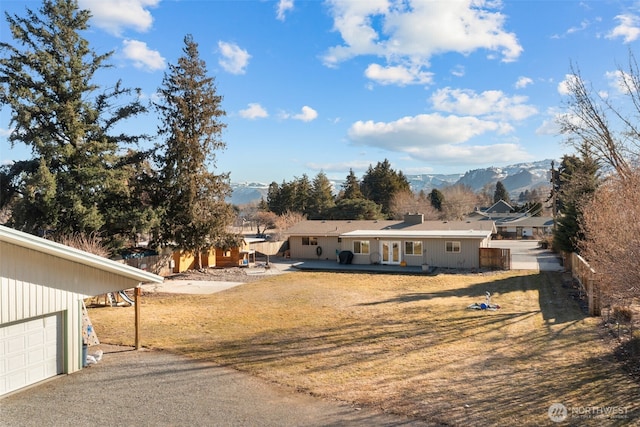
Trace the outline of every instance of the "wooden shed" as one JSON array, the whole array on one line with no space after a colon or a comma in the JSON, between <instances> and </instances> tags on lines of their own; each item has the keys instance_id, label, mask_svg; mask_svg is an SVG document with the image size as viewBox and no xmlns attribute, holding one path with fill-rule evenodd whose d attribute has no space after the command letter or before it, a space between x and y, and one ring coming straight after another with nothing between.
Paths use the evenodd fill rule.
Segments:
<instances>
[{"instance_id":1,"label":"wooden shed","mask_svg":"<svg viewBox=\"0 0 640 427\"><path fill-rule=\"evenodd\" d=\"M162 283L163 277L76 249L6 227L0 227L0 396L60 374L70 374L83 368L82 310L84 298L134 288L143 283Z\"/></svg>"},{"instance_id":2,"label":"wooden shed","mask_svg":"<svg viewBox=\"0 0 640 427\"><path fill-rule=\"evenodd\" d=\"M196 264L196 257L194 252L177 249L173 253L173 273L179 273L194 269ZM216 267L216 248L210 248L206 251L203 251L200 256L201 268Z\"/></svg>"},{"instance_id":3,"label":"wooden shed","mask_svg":"<svg viewBox=\"0 0 640 427\"><path fill-rule=\"evenodd\" d=\"M215 265L218 267L248 267L255 264L255 250L251 248L249 242L245 239L243 239L239 246L225 249L223 248L215 248Z\"/></svg>"}]
</instances>

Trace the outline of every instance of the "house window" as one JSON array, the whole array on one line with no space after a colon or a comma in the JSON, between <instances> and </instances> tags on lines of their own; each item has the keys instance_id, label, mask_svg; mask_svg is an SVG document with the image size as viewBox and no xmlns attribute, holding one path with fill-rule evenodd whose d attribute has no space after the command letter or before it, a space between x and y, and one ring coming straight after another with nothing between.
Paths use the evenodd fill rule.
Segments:
<instances>
[{"instance_id":1,"label":"house window","mask_svg":"<svg viewBox=\"0 0 640 427\"><path fill-rule=\"evenodd\" d=\"M353 252L356 254L369 254L370 252L369 241L354 241L353 244Z\"/></svg>"},{"instance_id":2,"label":"house window","mask_svg":"<svg viewBox=\"0 0 640 427\"><path fill-rule=\"evenodd\" d=\"M406 241L405 244L405 254L408 255L422 255L422 242L420 241Z\"/></svg>"},{"instance_id":3,"label":"house window","mask_svg":"<svg viewBox=\"0 0 640 427\"><path fill-rule=\"evenodd\" d=\"M461 251L461 245L459 241L446 241L445 246L445 248L446 252L451 253L460 253Z\"/></svg>"},{"instance_id":4,"label":"house window","mask_svg":"<svg viewBox=\"0 0 640 427\"><path fill-rule=\"evenodd\" d=\"M311 246L309 245L317 246L318 244L317 237L302 237L302 245L305 246Z\"/></svg>"},{"instance_id":5,"label":"house window","mask_svg":"<svg viewBox=\"0 0 640 427\"><path fill-rule=\"evenodd\" d=\"M231 252L230 250L226 250L225 252L224 250L224 257L231 257Z\"/></svg>"}]
</instances>

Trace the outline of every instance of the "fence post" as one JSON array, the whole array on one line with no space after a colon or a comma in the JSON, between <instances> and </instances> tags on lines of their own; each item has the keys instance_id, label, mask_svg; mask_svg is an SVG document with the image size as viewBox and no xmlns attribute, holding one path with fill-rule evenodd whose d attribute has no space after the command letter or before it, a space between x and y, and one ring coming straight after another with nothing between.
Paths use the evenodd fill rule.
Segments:
<instances>
[{"instance_id":1,"label":"fence post","mask_svg":"<svg viewBox=\"0 0 640 427\"><path fill-rule=\"evenodd\" d=\"M590 279L586 279L586 287L588 302L588 307L589 315L591 316L595 316L595 301L593 289L593 279L589 278Z\"/></svg>"}]
</instances>

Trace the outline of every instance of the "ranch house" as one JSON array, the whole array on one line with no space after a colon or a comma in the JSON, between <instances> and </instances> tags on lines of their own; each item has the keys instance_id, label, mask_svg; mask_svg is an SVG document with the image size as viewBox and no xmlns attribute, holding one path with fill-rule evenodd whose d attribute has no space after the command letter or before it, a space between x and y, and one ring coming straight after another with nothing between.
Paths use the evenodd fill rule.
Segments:
<instances>
[{"instance_id":1,"label":"ranch house","mask_svg":"<svg viewBox=\"0 0 640 427\"><path fill-rule=\"evenodd\" d=\"M341 253L348 252L352 264L376 264L420 266L425 265L436 267L471 269L480 267L480 248L487 248L495 229L494 223L490 221L424 221L423 214L407 214L403 221L385 220L309 220L300 222L287 230L289 238L289 251L291 258L300 259L334 260L338 263Z\"/></svg>"}]
</instances>

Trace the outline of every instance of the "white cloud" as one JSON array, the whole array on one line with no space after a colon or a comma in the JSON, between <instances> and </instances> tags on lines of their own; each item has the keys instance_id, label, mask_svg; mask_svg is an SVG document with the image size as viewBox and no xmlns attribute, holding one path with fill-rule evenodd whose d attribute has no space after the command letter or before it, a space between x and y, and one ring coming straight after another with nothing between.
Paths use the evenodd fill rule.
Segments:
<instances>
[{"instance_id":1,"label":"white cloud","mask_svg":"<svg viewBox=\"0 0 640 427\"><path fill-rule=\"evenodd\" d=\"M134 67L151 71L161 70L165 68L165 58L162 57L158 51L152 50L147 47L146 43L135 40L123 40L123 53L125 57L133 61Z\"/></svg>"},{"instance_id":2,"label":"white cloud","mask_svg":"<svg viewBox=\"0 0 640 427\"><path fill-rule=\"evenodd\" d=\"M578 26L574 26L569 28L562 34L555 34L550 37L553 39L559 39L564 38L568 35L576 34L577 33L582 32L588 29L591 25L590 21L586 20L583 20Z\"/></svg>"},{"instance_id":3,"label":"white cloud","mask_svg":"<svg viewBox=\"0 0 640 427\"><path fill-rule=\"evenodd\" d=\"M312 108L308 106L303 106L300 113L290 116L294 119L299 120L306 122L312 121L316 119L318 117L318 113Z\"/></svg>"},{"instance_id":4,"label":"white cloud","mask_svg":"<svg viewBox=\"0 0 640 427\"><path fill-rule=\"evenodd\" d=\"M458 144L466 141L473 137L489 131L494 131L498 129L498 124L490 121L485 121L472 117L444 116L437 113L433 114L423 114L415 116L408 116L392 122L357 121L351 127L348 132L349 139L356 143L398 151L413 151L446 144Z\"/></svg>"},{"instance_id":5,"label":"white cloud","mask_svg":"<svg viewBox=\"0 0 640 427\"><path fill-rule=\"evenodd\" d=\"M390 2L386 0L352 1L346 0L329 0L330 12L334 20L334 30L340 33L344 43L330 48L323 57L326 66L335 66L341 62L360 55L373 55L385 58L388 64L387 68L408 63L419 69L428 66L431 56L448 52L457 52L465 55L480 49L499 54L503 61L507 62L516 60L523 50L514 34L504 31L505 16L495 9L500 2L459 1L419 2Z\"/></svg>"},{"instance_id":6,"label":"white cloud","mask_svg":"<svg viewBox=\"0 0 640 427\"><path fill-rule=\"evenodd\" d=\"M629 88L633 88L635 85L632 76L627 73L620 70L608 72L604 73L606 78L609 82L609 86L614 89L616 93L623 94L629 94Z\"/></svg>"},{"instance_id":7,"label":"white cloud","mask_svg":"<svg viewBox=\"0 0 640 427\"><path fill-rule=\"evenodd\" d=\"M624 43L629 43L637 40L640 35L640 19L638 16L629 14L625 14L614 17L620 23L610 31L606 36L606 38L611 39L622 37Z\"/></svg>"},{"instance_id":8,"label":"white cloud","mask_svg":"<svg viewBox=\"0 0 640 427\"><path fill-rule=\"evenodd\" d=\"M355 171L366 171L370 165L374 164L377 162L366 160L354 160L356 161L335 162L321 163L309 162L305 164L306 167L312 170L322 171L327 172L343 172L352 169Z\"/></svg>"},{"instance_id":9,"label":"white cloud","mask_svg":"<svg viewBox=\"0 0 640 427\"><path fill-rule=\"evenodd\" d=\"M84 9L89 9L92 14L92 21L97 27L101 28L114 35L120 36L124 29L130 28L138 32L145 32L152 26L153 18L148 9L156 6L160 0L79 0L79 6Z\"/></svg>"},{"instance_id":10,"label":"white cloud","mask_svg":"<svg viewBox=\"0 0 640 427\"><path fill-rule=\"evenodd\" d=\"M542 122L540 126L535 130L536 135L547 135L556 136L561 134L561 129L557 121L557 117L553 116L552 118L546 119Z\"/></svg>"},{"instance_id":11,"label":"white cloud","mask_svg":"<svg viewBox=\"0 0 640 427\"><path fill-rule=\"evenodd\" d=\"M384 85L395 84L401 86L412 84L427 84L432 82L433 73L421 71L418 67L414 67L408 68L402 65L394 66L388 66L384 67L377 64L370 64L365 71L365 76L370 79Z\"/></svg>"},{"instance_id":12,"label":"white cloud","mask_svg":"<svg viewBox=\"0 0 640 427\"><path fill-rule=\"evenodd\" d=\"M451 71L451 74L456 77L463 77L465 74L465 70L464 66L460 65L456 65Z\"/></svg>"},{"instance_id":13,"label":"white cloud","mask_svg":"<svg viewBox=\"0 0 640 427\"><path fill-rule=\"evenodd\" d=\"M515 84L516 89L521 89L533 84L533 80L531 78L522 76L520 77L519 77Z\"/></svg>"},{"instance_id":14,"label":"white cloud","mask_svg":"<svg viewBox=\"0 0 640 427\"><path fill-rule=\"evenodd\" d=\"M250 103L246 109L240 110L239 115L244 118L251 119L264 118L268 117L267 111L258 103Z\"/></svg>"},{"instance_id":15,"label":"white cloud","mask_svg":"<svg viewBox=\"0 0 640 427\"><path fill-rule=\"evenodd\" d=\"M579 77L574 74L566 74L564 80L558 83L557 90L560 95L566 95L570 94L570 88L576 84L575 80L579 78Z\"/></svg>"},{"instance_id":16,"label":"white cloud","mask_svg":"<svg viewBox=\"0 0 640 427\"><path fill-rule=\"evenodd\" d=\"M239 47L237 44L220 41L218 41L218 47L222 56L218 63L228 72L234 74L245 74L247 65L251 56L247 51Z\"/></svg>"},{"instance_id":17,"label":"white cloud","mask_svg":"<svg viewBox=\"0 0 640 427\"><path fill-rule=\"evenodd\" d=\"M480 116L487 119L504 120L523 120L538 113L536 108L525 103L529 100L526 96L516 96L510 97L505 95L502 91L494 90L486 91L479 93L470 90L456 89L452 89L447 87L436 91L431 98L434 108L440 111L465 115Z\"/></svg>"},{"instance_id":18,"label":"white cloud","mask_svg":"<svg viewBox=\"0 0 640 427\"><path fill-rule=\"evenodd\" d=\"M456 146L450 145L437 147L437 150L424 151L417 153L413 157L419 160L457 165L462 164L477 165L496 164L508 162L519 162L531 160L532 156L520 145L513 143L501 143L502 144Z\"/></svg>"},{"instance_id":19,"label":"white cloud","mask_svg":"<svg viewBox=\"0 0 640 427\"><path fill-rule=\"evenodd\" d=\"M279 0L276 7L276 18L281 21L284 21L285 19L286 12L293 10L294 6L294 1L292 0Z\"/></svg>"},{"instance_id":20,"label":"white cloud","mask_svg":"<svg viewBox=\"0 0 640 427\"><path fill-rule=\"evenodd\" d=\"M405 117L395 121L389 122L358 121L353 124L348 132L348 137L354 144L370 146L386 150L405 153L414 159L443 162L476 164L528 159L528 155L518 144L504 143L481 145L472 145L464 144L473 138L489 132L501 132L501 124L468 116L462 117L453 115L445 116L436 113Z\"/></svg>"}]
</instances>

